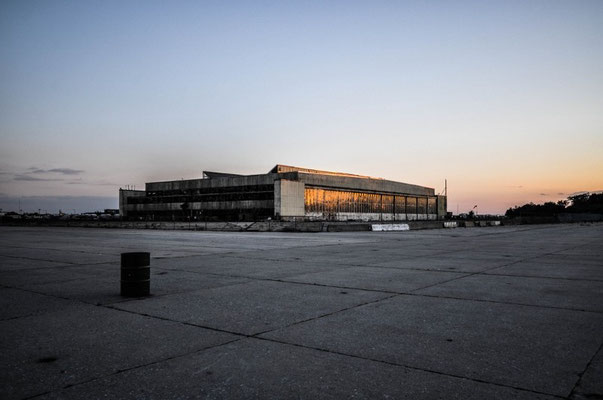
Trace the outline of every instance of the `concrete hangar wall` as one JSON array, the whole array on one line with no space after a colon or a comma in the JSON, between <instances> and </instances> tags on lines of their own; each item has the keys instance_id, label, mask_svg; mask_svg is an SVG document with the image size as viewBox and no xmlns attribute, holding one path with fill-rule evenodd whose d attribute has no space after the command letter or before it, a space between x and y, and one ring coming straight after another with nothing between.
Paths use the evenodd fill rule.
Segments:
<instances>
[{"instance_id":1,"label":"concrete hangar wall","mask_svg":"<svg viewBox=\"0 0 603 400\"><path fill-rule=\"evenodd\" d=\"M358 175L317 170L281 165L277 165L266 174L252 175L239 175L205 171L201 179L154 182L146 183L145 191L119 190L120 215L127 219L164 220L255 220L269 218L288 220L293 219L317 220L360 221L434 220L443 218L446 213L446 196L436 196L432 188Z\"/></svg>"}]
</instances>

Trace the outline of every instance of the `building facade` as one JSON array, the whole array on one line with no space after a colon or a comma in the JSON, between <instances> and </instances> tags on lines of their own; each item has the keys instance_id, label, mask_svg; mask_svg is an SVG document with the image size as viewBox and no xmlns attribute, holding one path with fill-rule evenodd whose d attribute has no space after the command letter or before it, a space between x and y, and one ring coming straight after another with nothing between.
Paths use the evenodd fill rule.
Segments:
<instances>
[{"instance_id":1,"label":"building facade","mask_svg":"<svg viewBox=\"0 0 603 400\"><path fill-rule=\"evenodd\" d=\"M199 220L250 221L270 218L286 220L379 221L431 220L443 219L446 213L446 197L436 195L433 188L358 175L309 169L282 165L277 165L266 174L252 175L241 175L204 171L202 179L182 180L146 183L144 191L120 189L119 195L120 213L124 219L147 220Z\"/></svg>"}]
</instances>

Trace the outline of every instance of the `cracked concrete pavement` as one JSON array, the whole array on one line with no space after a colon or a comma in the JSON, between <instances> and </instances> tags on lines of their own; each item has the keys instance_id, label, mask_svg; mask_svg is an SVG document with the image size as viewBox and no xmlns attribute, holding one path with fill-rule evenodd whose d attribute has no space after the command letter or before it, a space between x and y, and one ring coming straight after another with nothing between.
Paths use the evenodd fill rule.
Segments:
<instances>
[{"instance_id":1,"label":"cracked concrete pavement","mask_svg":"<svg viewBox=\"0 0 603 400\"><path fill-rule=\"evenodd\" d=\"M525 399L603 399L603 224L566 224L374 233L240 233L26 227L0 227L0 379L3 399L151 398L156 399L294 398ZM151 297L130 299L119 297L120 252L148 250L151 254Z\"/></svg>"}]
</instances>

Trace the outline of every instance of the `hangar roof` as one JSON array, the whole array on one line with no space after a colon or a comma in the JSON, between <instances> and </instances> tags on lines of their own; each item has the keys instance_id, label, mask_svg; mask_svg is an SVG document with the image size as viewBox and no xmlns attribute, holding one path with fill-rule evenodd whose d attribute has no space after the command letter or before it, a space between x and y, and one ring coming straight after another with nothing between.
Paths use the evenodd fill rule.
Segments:
<instances>
[{"instance_id":1,"label":"hangar roof","mask_svg":"<svg viewBox=\"0 0 603 400\"><path fill-rule=\"evenodd\" d=\"M278 164L267 173L277 173L294 172L298 172L314 174L327 175L347 177L361 178L368 179L383 179L367 176L347 173L327 171L322 170L312 169Z\"/></svg>"}]
</instances>

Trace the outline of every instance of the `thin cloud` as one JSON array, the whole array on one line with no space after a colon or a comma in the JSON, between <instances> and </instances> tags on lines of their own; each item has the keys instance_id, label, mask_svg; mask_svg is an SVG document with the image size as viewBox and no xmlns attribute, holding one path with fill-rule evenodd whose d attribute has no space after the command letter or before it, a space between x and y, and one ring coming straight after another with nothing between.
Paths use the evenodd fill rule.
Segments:
<instances>
[{"instance_id":1,"label":"thin cloud","mask_svg":"<svg viewBox=\"0 0 603 400\"><path fill-rule=\"evenodd\" d=\"M557 195L561 196L565 195L565 193L557 193Z\"/></svg>"},{"instance_id":2,"label":"thin cloud","mask_svg":"<svg viewBox=\"0 0 603 400\"><path fill-rule=\"evenodd\" d=\"M18 174L13 177L13 180L18 181L61 181L64 179L50 178L41 178L35 177L28 175L22 174Z\"/></svg>"},{"instance_id":3,"label":"thin cloud","mask_svg":"<svg viewBox=\"0 0 603 400\"><path fill-rule=\"evenodd\" d=\"M77 185L84 184L94 186L118 186L120 185L116 183L99 181L95 182L89 182L85 181L80 178L79 179L66 182L66 184L73 185Z\"/></svg>"},{"instance_id":4,"label":"thin cloud","mask_svg":"<svg viewBox=\"0 0 603 400\"><path fill-rule=\"evenodd\" d=\"M79 170L68 168L56 168L48 170L48 172L61 173L59 174L70 175L76 175L80 174L84 172L83 170Z\"/></svg>"},{"instance_id":5,"label":"thin cloud","mask_svg":"<svg viewBox=\"0 0 603 400\"><path fill-rule=\"evenodd\" d=\"M38 168L29 168L29 172L28 173L40 174L51 173L56 173L66 175L77 175L82 173L86 171L76 169L68 168L55 168L46 170Z\"/></svg>"},{"instance_id":6,"label":"thin cloud","mask_svg":"<svg viewBox=\"0 0 603 400\"><path fill-rule=\"evenodd\" d=\"M548 194L546 193L540 193L540 196L548 196Z\"/></svg>"}]
</instances>

